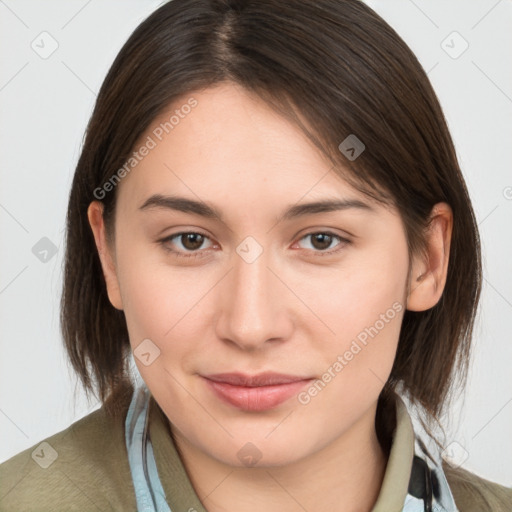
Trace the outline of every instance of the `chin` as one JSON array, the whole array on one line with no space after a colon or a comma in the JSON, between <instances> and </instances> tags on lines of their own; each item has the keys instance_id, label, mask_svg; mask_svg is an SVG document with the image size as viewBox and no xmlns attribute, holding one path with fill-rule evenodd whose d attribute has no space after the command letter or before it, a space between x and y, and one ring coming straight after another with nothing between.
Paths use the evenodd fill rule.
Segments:
<instances>
[{"instance_id":1,"label":"chin","mask_svg":"<svg viewBox=\"0 0 512 512\"><path fill-rule=\"evenodd\" d=\"M259 438L251 440L246 436L240 436L216 446L202 446L200 449L224 464L239 468L265 468L278 467L292 464L308 456L309 452L308 448L299 440L294 440L289 443L283 444L281 440L274 442L268 439L260 440Z\"/></svg>"}]
</instances>

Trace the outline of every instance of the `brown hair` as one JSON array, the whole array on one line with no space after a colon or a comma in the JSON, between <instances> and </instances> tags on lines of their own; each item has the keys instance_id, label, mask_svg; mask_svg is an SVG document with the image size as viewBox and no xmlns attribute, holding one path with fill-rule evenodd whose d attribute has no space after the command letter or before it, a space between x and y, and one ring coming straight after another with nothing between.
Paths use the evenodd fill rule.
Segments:
<instances>
[{"instance_id":1,"label":"brown hair","mask_svg":"<svg viewBox=\"0 0 512 512\"><path fill-rule=\"evenodd\" d=\"M358 0L325 0L284 2L277 0L172 0L159 8L137 27L117 56L99 92L73 180L68 206L65 270L61 312L62 331L69 358L87 392L97 392L110 414L115 415L119 396L128 396L132 389L126 371L130 346L124 314L110 304L100 263L86 211L90 203L98 198L93 194L127 161L136 143L155 118L177 100L224 81L232 81L261 96L280 113L296 123L333 164L335 172L372 198L397 207L405 225L410 256L424 249L424 235L433 205L444 200L452 207L454 221L446 286L439 303L425 312L405 311L395 363L378 403L386 403L399 384L415 404L425 408L427 421L438 419L457 376L461 387L466 379L473 325L481 287L481 262L479 236L474 214L443 113L431 84L414 54L394 30L370 8ZM349 134L355 134L367 148L354 162L346 158L337 147ZM116 187L102 199L109 240L113 239Z\"/></svg>"}]
</instances>

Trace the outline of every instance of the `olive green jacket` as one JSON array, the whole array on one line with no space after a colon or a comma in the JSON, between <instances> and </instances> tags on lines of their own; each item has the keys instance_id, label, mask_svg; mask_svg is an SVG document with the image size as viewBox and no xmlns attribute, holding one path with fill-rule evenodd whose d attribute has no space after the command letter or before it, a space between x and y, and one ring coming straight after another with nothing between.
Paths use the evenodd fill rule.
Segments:
<instances>
[{"instance_id":1,"label":"olive green jacket","mask_svg":"<svg viewBox=\"0 0 512 512\"><path fill-rule=\"evenodd\" d=\"M29 448L0 465L0 512L49 511L136 511L136 500L126 451L123 422L110 419L102 406L64 430ZM206 512L194 490L173 442L166 416L151 396L150 405L150 432L158 473L172 512ZM372 512L401 512L406 496L414 452L414 434L411 420L404 403L398 402L396 413L397 423L381 490ZM512 489L491 482L460 468L455 470L446 463L443 468L459 512L512 512Z\"/></svg>"}]
</instances>

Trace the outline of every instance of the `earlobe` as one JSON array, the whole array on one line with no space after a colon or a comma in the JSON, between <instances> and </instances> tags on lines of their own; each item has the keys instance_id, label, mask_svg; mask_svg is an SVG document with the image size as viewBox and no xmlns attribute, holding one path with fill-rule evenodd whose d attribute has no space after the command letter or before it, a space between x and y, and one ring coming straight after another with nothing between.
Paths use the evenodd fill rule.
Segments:
<instances>
[{"instance_id":1,"label":"earlobe","mask_svg":"<svg viewBox=\"0 0 512 512\"><path fill-rule=\"evenodd\" d=\"M105 226L103 218L103 203L96 201L90 203L87 211L88 219L93 233L105 280L109 299L112 305L119 310L123 309L117 273L111 248L107 242Z\"/></svg>"},{"instance_id":2,"label":"earlobe","mask_svg":"<svg viewBox=\"0 0 512 512\"><path fill-rule=\"evenodd\" d=\"M435 306L441 297L446 283L449 259L450 246L453 224L453 213L448 203L437 203L432 210L426 235L426 250L423 255L414 257L411 267L411 271L407 301L407 309L411 311L425 311Z\"/></svg>"}]
</instances>

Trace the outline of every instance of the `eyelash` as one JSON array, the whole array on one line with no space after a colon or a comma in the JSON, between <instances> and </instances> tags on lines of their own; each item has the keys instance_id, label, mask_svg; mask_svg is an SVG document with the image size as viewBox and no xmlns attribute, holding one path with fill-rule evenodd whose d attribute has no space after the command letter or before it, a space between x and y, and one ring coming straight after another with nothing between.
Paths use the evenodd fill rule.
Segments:
<instances>
[{"instance_id":1,"label":"eyelash","mask_svg":"<svg viewBox=\"0 0 512 512\"><path fill-rule=\"evenodd\" d=\"M187 254L170 248L168 242L183 235L190 234L198 234L208 239L210 238L201 232L193 231L186 231L173 234L158 241L162 246L164 250L178 257L191 258L204 257L201 250L192 251ZM311 250L318 256L325 256L332 255L340 251L344 246L349 245L351 241L332 232L328 231L314 231L305 234L298 240L300 241L309 236L321 234L331 236L339 240L338 248L334 250L325 251L315 250Z\"/></svg>"}]
</instances>

